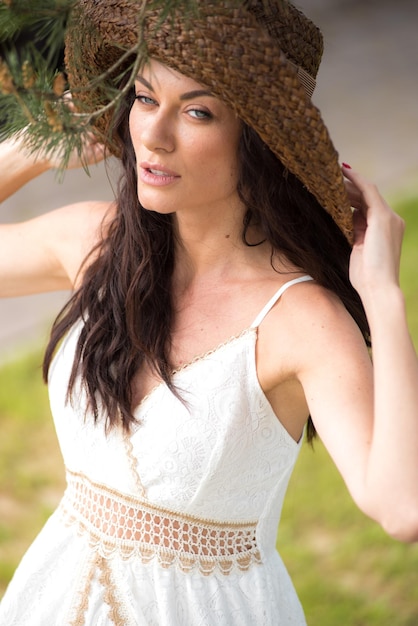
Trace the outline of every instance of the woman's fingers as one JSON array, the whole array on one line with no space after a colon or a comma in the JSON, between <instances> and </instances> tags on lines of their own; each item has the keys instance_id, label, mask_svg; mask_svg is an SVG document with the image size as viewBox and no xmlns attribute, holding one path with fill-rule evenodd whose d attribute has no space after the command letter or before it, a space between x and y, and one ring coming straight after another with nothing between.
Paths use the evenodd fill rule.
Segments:
<instances>
[{"instance_id":1,"label":"woman's fingers","mask_svg":"<svg viewBox=\"0 0 418 626\"><path fill-rule=\"evenodd\" d=\"M346 178L346 186L350 201L353 201L352 206L364 215L369 226L375 219L380 221L380 227L384 222L392 228L403 233L403 220L390 207L380 193L376 185L368 180L355 170L343 166L343 173Z\"/></svg>"},{"instance_id":2,"label":"woman's fingers","mask_svg":"<svg viewBox=\"0 0 418 626\"><path fill-rule=\"evenodd\" d=\"M399 268L401 247L404 229L404 222L389 206L381 195L375 184L370 182L360 174L350 168L343 167L343 173L346 179L347 191L354 210L353 217L354 241L350 264L350 277L353 284L362 296L378 285L399 282Z\"/></svg>"},{"instance_id":3,"label":"woman's fingers","mask_svg":"<svg viewBox=\"0 0 418 626\"><path fill-rule=\"evenodd\" d=\"M88 165L93 165L103 160L105 153L105 147L97 138L93 133L88 133L83 143L83 150L81 158L77 154L73 154L68 165L69 168L74 167L78 167L85 162Z\"/></svg>"},{"instance_id":4,"label":"woman's fingers","mask_svg":"<svg viewBox=\"0 0 418 626\"><path fill-rule=\"evenodd\" d=\"M350 204L354 208L360 208L362 201L362 197L361 193L357 188L351 181L345 180L345 185Z\"/></svg>"},{"instance_id":5,"label":"woman's fingers","mask_svg":"<svg viewBox=\"0 0 418 626\"><path fill-rule=\"evenodd\" d=\"M346 185L348 193L356 200L356 203L361 205L361 208L368 209L378 205L384 205L391 210L385 202L375 184L369 181L360 174L351 168L343 167L343 174L347 180Z\"/></svg>"},{"instance_id":6,"label":"woman's fingers","mask_svg":"<svg viewBox=\"0 0 418 626\"><path fill-rule=\"evenodd\" d=\"M79 167L97 164L105 158L105 148L103 144L99 142L93 133L87 133L83 140L82 151L80 155L76 147L69 157L66 167L68 169L74 169ZM54 169L61 167L62 158L62 154L60 150L58 152L50 154L48 159L49 167Z\"/></svg>"}]
</instances>

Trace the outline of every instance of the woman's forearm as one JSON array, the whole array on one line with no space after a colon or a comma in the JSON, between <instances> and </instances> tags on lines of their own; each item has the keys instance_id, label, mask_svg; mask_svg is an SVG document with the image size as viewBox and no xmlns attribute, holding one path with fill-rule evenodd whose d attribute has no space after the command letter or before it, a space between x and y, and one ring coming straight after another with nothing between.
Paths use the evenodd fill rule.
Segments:
<instances>
[{"instance_id":1,"label":"woman's forearm","mask_svg":"<svg viewBox=\"0 0 418 626\"><path fill-rule=\"evenodd\" d=\"M374 373L374 418L373 437L368 465L367 482L370 493L375 493L378 501L384 503L383 524L392 535L409 540L418 540L418 359L407 327L404 298L402 292L396 285L379 294L374 303L372 311L367 311L372 335Z\"/></svg>"},{"instance_id":2,"label":"woman's forearm","mask_svg":"<svg viewBox=\"0 0 418 626\"><path fill-rule=\"evenodd\" d=\"M21 139L17 138L13 138L0 143L0 162L2 170L0 188L0 202L2 202L18 190L28 182L49 169L49 164L47 160L29 153L24 147Z\"/></svg>"}]
</instances>

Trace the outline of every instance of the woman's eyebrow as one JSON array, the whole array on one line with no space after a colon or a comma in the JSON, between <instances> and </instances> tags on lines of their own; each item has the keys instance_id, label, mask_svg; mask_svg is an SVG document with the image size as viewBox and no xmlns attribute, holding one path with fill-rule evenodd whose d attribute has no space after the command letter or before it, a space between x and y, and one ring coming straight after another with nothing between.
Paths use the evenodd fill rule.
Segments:
<instances>
[{"instance_id":1,"label":"woman's eyebrow","mask_svg":"<svg viewBox=\"0 0 418 626\"><path fill-rule=\"evenodd\" d=\"M200 90L194 90L185 93L180 96L180 100L187 100L192 99L198 97L207 96L214 97L214 94L207 90L202 89ZM153 92L155 92L151 84L141 75L137 75L135 80L142 84L148 89Z\"/></svg>"},{"instance_id":2,"label":"woman's eyebrow","mask_svg":"<svg viewBox=\"0 0 418 626\"><path fill-rule=\"evenodd\" d=\"M145 78L140 75L137 75L135 80L141 83L142 84L151 91L154 92L154 90L151 84Z\"/></svg>"},{"instance_id":3,"label":"woman's eyebrow","mask_svg":"<svg viewBox=\"0 0 418 626\"><path fill-rule=\"evenodd\" d=\"M180 96L180 100L185 100L192 99L197 97L206 96L214 97L214 94L207 90L194 90L189 92L185 93Z\"/></svg>"}]
</instances>

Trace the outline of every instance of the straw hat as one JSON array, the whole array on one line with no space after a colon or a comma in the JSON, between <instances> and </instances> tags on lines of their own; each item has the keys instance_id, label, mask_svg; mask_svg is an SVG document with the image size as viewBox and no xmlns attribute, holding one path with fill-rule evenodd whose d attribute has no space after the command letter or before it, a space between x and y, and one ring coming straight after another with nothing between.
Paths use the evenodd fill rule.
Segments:
<instances>
[{"instance_id":1,"label":"straw hat","mask_svg":"<svg viewBox=\"0 0 418 626\"><path fill-rule=\"evenodd\" d=\"M89 111L106 104L106 97L97 80L90 85L91 80L108 70L125 51L138 44L139 32L150 56L204 85L233 109L241 119L254 129L288 170L295 174L333 218L347 238L351 240L352 216L336 151L318 109L312 104L311 97L323 50L322 37L318 28L290 3L284 0L197 0L198 10L195 15L185 17L177 11L162 22L154 1L152 9L146 8L147 2L143 0L78 0L69 28L66 44L66 63L70 87ZM109 111L95 125L102 131L108 131L110 122ZM139 30L139 14L146 16Z\"/></svg>"}]
</instances>

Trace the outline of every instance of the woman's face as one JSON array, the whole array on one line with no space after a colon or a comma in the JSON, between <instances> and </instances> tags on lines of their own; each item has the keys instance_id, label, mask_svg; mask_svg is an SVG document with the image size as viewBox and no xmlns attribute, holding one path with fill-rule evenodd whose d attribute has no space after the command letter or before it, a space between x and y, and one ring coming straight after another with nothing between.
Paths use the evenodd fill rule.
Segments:
<instances>
[{"instance_id":1,"label":"woman's face","mask_svg":"<svg viewBox=\"0 0 418 626\"><path fill-rule=\"evenodd\" d=\"M136 157L138 180L138 198L144 208L161 213L193 214L208 217L219 215L230 208L240 206L237 192L238 172L238 146L241 133L241 123L232 110L198 83L152 59L137 78L135 85L136 98L131 110L129 119L130 131Z\"/></svg>"}]
</instances>

